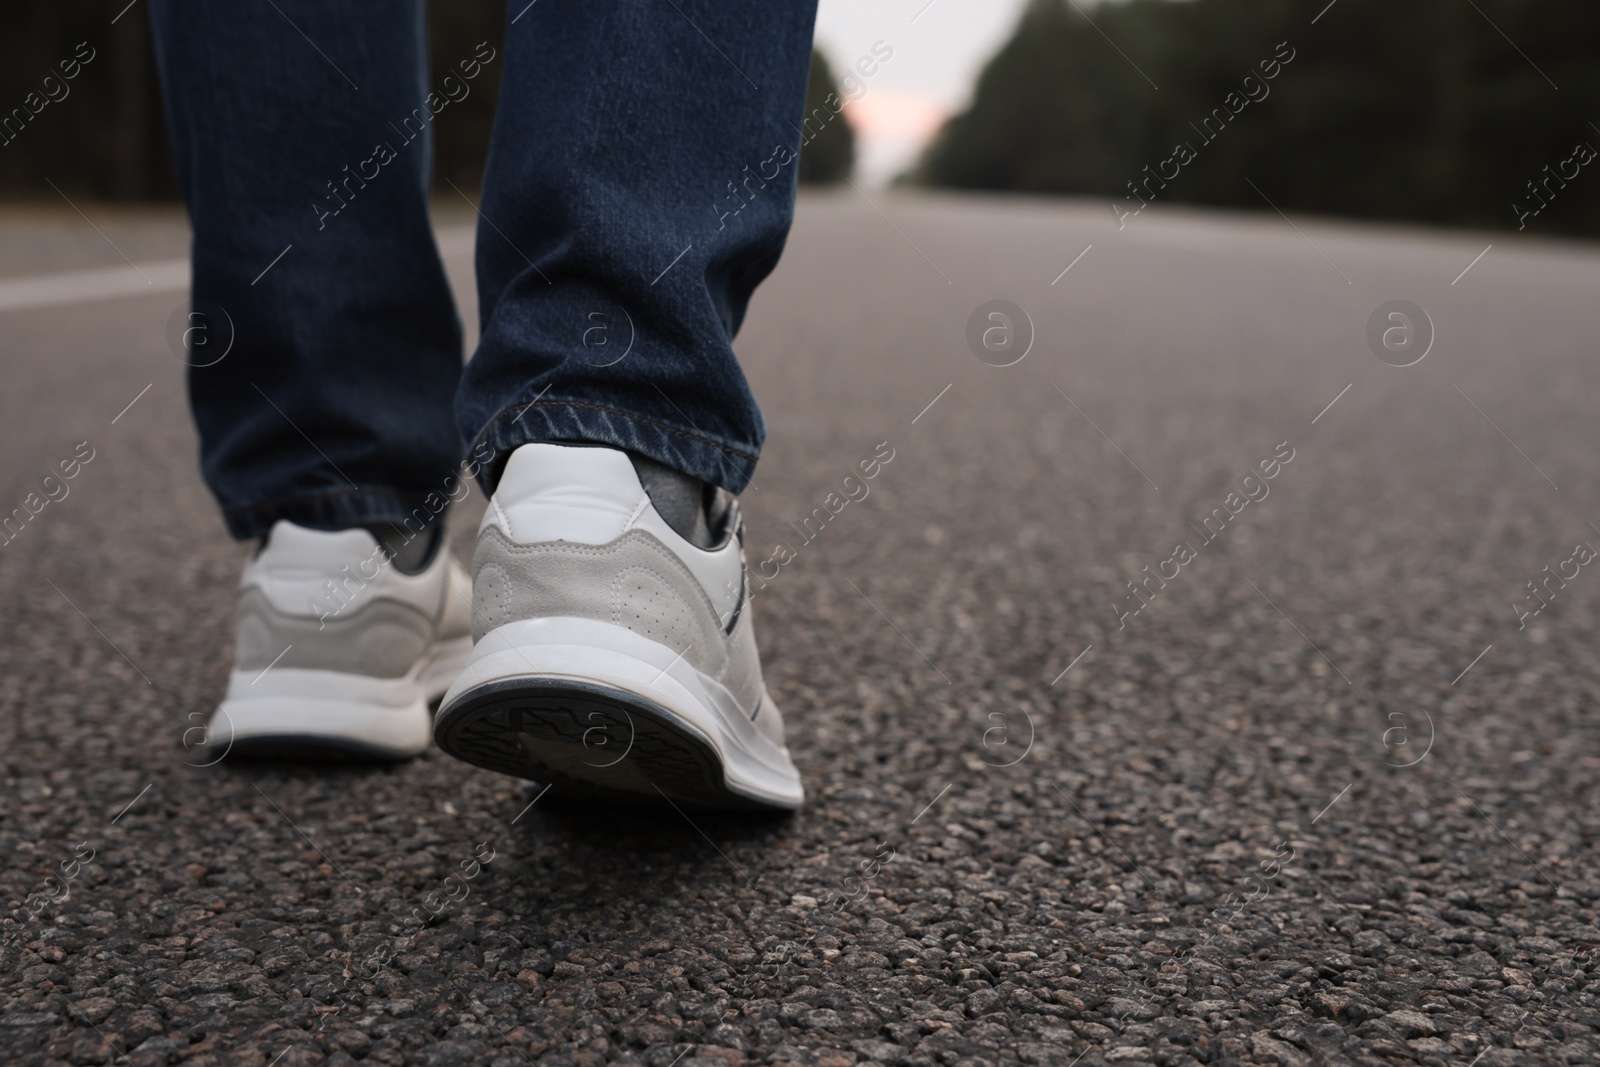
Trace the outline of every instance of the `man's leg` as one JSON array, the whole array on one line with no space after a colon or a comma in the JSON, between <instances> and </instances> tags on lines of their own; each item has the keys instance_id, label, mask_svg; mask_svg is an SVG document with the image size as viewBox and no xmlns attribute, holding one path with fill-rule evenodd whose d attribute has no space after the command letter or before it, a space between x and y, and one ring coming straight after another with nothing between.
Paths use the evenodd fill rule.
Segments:
<instances>
[{"instance_id":1,"label":"man's leg","mask_svg":"<svg viewBox=\"0 0 1600 1067\"><path fill-rule=\"evenodd\" d=\"M323 530L404 519L442 489L460 461L459 443L450 402L461 372L460 329L426 214L432 115L428 108L422 0L290 0L234 5L195 0L156 0L151 10L178 172L193 224L194 339L207 338L190 361L189 393L201 440L203 474L236 538L263 537L280 518Z\"/></svg>"},{"instance_id":2,"label":"man's leg","mask_svg":"<svg viewBox=\"0 0 1600 1067\"><path fill-rule=\"evenodd\" d=\"M538 441L590 442L622 448L736 493L748 483L764 437L763 421L730 346L754 287L776 266L791 220L803 104L816 0L547 0L531 5L513 0L508 10L507 60L485 185L477 250L482 341L464 376L456 408L469 453L503 457L520 444ZM493 465L481 476L492 491Z\"/></svg>"},{"instance_id":3,"label":"man's leg","mask_svg":"<svg viewBox=\"0 0 1600 1067\"><path fill-rule=\"evenodd\" d=\"M194 229L189 389L206 477L234 537L264 539L246 565L241 587L234 670L197 762L213 762L234 751L339 753L394 758L417 754L430 743L429 699L441 694L471 651L464 577L440 544L438 518L456 489L460 444L450 404L461 369L460 330L426 213L432 111L427 100L422 0L288 0L230 5L202 0L155 0L153 22L178 171Z\"/></svg>"},{"instance_id":4,"label":"man's leg","mask_svg":"<svg viewBox=\"0 0 1600 1067\"><path fill-rule=\"evenodd\" d=\"M507 55L477 250L483 341L464 375L456 410L480 479L494 496L474 553L473 656L441 705L434 736L444 751L477 765L585 792L715 806L798 807L804 788L784 743L783 718L765 688L752 628L736 493L748 483L763 439L763 422L729 345L753 290L778 260L790 221L815 0L512 0Z\"/></svg>"}]
</instances>

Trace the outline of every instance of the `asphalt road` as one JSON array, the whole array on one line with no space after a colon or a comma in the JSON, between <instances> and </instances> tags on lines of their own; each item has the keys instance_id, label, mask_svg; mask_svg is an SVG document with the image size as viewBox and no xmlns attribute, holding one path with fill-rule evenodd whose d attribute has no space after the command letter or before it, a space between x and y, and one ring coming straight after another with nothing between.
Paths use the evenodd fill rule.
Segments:
<instances>
[{"instance_id":1,"label":"asphalt road","mask_svg":"<svg viewBox=\"0 0 1600 1067\"><path fill-rule=\"evenodd\" d=\"M811 799L798 817L768 821L563 806L514 781L433 754L391 770L220 761L191 735L225 682L239 562L197 475L178 362L165 340L186 233L173 215L61 214L0 216L0 512L17 505L85 441L94 457L0 554L0 739L6 928L0 959L0 1059L16 1064L646 1064L650 1067L1001 1063L1589 1063L1600 1059L1595 981L1600 578L1584 564L1600 538L1595 247L1154 208L1119 228L1102 204L861 197L852 192L804 201L785 262L758 296L738 347L768 416L770 444L747 499L753 562L791 550L755 603L766 668ZM893 460L807 544L795 527L885 442ZM969 318L991 299L1020 306L1009 351L969 346ZM1427 322L1380 319L1400 353L1368 347L1368 319L1395 298L1420 305L1436 336L1416 364ZM470 270L459 215L444 220L457 282ZM150 271L145 290L85 301L131 281L122 254ZM479 501L455 521L463 554ZM425 930L407 917L444 902Z\"/></svg>"}]
</instances>

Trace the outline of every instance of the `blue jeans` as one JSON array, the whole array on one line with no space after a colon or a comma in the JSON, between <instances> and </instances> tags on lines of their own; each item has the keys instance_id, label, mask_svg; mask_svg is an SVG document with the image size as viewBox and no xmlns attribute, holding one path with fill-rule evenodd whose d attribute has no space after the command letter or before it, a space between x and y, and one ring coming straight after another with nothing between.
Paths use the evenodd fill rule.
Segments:
<instances>
[{"instance_id":1,"label":"blue jeans","mask_svg":"<svg viewBox=\"0 0 1600 1067\"><path fill-rule=\"evenodd\" d=\"M488 493L508 452L529 441L589 442L630 450L737 493L748 483L764 438L764 423L730 346L755 286L776 266L792 218L801 116L816 0L511 0L504 55L487 45L447 61L452 74L429 86L423 0L285 0L237 5L204 0L154 0L151 11L177 168L194 230L192 339L188 390L201 441L202 470L236 538L260 537L279 518L327 530L436 513L466 491L457 478L462 459ZM463 370L461 331L427 215L432 122L496 62L504 69L475 242L482 343Z\"/></svg>"}]
</instances>

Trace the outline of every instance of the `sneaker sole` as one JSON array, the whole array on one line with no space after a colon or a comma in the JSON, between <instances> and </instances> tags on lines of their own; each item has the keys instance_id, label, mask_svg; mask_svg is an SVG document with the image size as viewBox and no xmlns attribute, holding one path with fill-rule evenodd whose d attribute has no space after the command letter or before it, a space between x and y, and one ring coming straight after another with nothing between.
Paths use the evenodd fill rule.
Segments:
<instances>
[{"instance_id":1,"label":"sneaker sole","mask_svg":"<svg viewBox=\"0 0 1600 1067\"><path fill-rule=\"evenodd\" d=\"M702 808L794 810L804 801L798 774L784 749L763 736L724 688L698 672L673 650L616 625L586 619L544 618L511 623L487 634L475 647L472 661L446 696L435 723L434 740L444 752L476 766L555 786L568 795L635 803L680 803Z\"/></svg>"},{"instance_id":2,"label":"sneaker sole","mask_svg":"<svg viewBox=\"0 0 1600 1067\"><path fill-rule=\"evenodd\" d=\"M671 801L701 808L767 809L773 806L727 788L723 763L713 746L666 709L621 690L563 679L534 677L490 683L464 694L438 717L434 737L441 750L475 766L553 786L564 796L630 803Z\"/></svg>"},{"instance_id":3,"label":"sneaker sole","mask_svg":"<svg viewBox=\"0 0 1600 1067\"><path fill-rule=\"evenodd\" d=\"M420 662L410 675L389 679L328 670L278 668L262 673L234 671L227 696L210 718L206 749L224 753L210 762L218 762L228 754L252 758L322 759L366 761L395 761L413 758L427 749L431 739L432 711L470 656L470 638L437 643L427 659Z\"/></svg>"}]
</instances>

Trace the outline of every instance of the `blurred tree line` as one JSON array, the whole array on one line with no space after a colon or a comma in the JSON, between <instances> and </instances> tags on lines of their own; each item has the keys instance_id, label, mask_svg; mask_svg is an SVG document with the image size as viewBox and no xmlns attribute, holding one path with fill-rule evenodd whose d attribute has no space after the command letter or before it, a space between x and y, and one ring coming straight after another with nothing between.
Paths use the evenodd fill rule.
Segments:
<instances>
[{"instance_id":1,"label":"blurred tree line","mask_svg":"<svg viewBox=\"0 0 1600 1067\"><path fill-rule=\"evenodd\" d=\"M55 200L52 182L68 195L124 201L177 199L146 6L143 0L84 0L70 3L30 0L6 5L6 27L0 35L0 197ZM501 65L488 63L474 92L442 113L435 125L435 182L447 178L466 189L479 185L490 136ZM502 50L506 2L464 3L435 0L429 6L432 70L429 85L436 85L459 57L471 55L476 45L485 40ZM839 181L848 173L853 161L853 137L847 122L831 122L800 155L802 181ZM814 53L806 113L836 88L826 62Z\"/></svg>"},{"instance_id":2,"label":"blurred tree line","mask_svg":"<svg viewBox=\"0 0 1600 1067\"><path fill-rule=\"evenodd\" d=\"M804 113L807 118L815 117L816 125L803 127L803 131L812 131L808 140L801 136L803 145L798 164L798 177L800 182L820 184L840 182L849 176L854 164L855 133L842 113L830 122L824 117L836 114L828 104L828 97L839 93L837 81L825 56L818 50L812 51Z\"/></svg>"},{"instance_id":3,"label":"blurred tree line","mask_svg":"<svg viewBox=\"0 0 1600 1067\"><path fill-rule=\"evenodd\" d=\"M1127 212L1149 199L1265 209L1262 193L1285 210L1589 235L1600 234L1600 165L1585 164L1575 146L1600 144L1600 4L1592 0L1340 0L1143 0L1087 6L1063 0L1032 0L1013 36L982 72L970 108L947 122L909 179L952 188L1105 195ZM1281 42L1292 60L1274 59Z\"/></svg>"}]
</instances>

